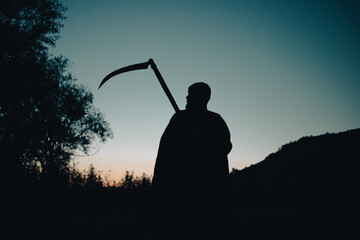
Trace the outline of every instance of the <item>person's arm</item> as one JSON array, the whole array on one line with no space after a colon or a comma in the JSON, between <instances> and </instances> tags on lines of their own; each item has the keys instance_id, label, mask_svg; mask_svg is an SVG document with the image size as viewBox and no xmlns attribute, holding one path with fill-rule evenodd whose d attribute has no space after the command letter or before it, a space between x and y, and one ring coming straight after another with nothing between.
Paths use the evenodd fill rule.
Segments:
<instances>
[{"instance_id":1,"label":"person's arm","mask_svg":"<svg viewBox=\"0 0 360 240\"><path fill-rule=\"evenodd\" d=\"M219 125L220 125L219 129L221 129L221 145L223 153L227 155L228 154L229 154L232 148L231 137L230 131L227 125L221 116L219 118Z\"/></svg>"}]
</instances>

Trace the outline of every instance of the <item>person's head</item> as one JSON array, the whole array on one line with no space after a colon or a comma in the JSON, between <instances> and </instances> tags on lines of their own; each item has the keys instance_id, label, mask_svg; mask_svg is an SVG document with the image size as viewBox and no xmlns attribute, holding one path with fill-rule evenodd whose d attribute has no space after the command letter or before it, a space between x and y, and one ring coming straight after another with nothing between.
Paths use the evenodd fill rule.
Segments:
<instances>
[{"instance_id":1,"label":"person's head","mask_svg":"<svg viewBox=\"0 0 360 240\"><path fill-rule=\"evenodd\" d=\"M194 109L196 110L207 109L207 104L210 99L211 94L211 90L209 86L205 83L201 82L197 82L192 85L188 88L188 96L186 97L187 101L186 109Z\"/></svg>"}]
</instances>

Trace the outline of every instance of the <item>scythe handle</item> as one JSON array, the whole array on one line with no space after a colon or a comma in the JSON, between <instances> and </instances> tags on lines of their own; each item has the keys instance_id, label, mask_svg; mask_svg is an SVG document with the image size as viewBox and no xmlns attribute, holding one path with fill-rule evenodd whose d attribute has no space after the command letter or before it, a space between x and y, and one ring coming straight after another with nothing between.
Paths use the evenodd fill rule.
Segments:
<instances>
[{"instance_id":1,"label":"scythe handle","mask_svg":"<svg viewBox=\"0 0 360 240\"><path fill-rule=\"evenodd\" d=\"M165 82L156 65L153 59L149 59L148 63L149 62L155 74L158 79L160 84L168 98L173 107L175 111L175 112L179 112L180 110L175 101L175 100L172 95Z\"/></svg>"}]
</instances>

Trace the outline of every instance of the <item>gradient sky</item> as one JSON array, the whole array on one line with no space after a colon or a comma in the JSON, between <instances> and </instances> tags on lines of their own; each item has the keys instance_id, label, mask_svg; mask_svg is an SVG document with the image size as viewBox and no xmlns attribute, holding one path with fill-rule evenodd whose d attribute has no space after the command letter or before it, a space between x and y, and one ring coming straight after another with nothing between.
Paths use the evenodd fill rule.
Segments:
<instances>
[{"instance_id":1,"label":"gradient sky","mask_svg":"<svg viewBox=\"0 0 360 240\"><path fill-rule=\"evenodd\" d=\"M60 40L52 51L55 55L62 54L71 62L70 72L94 94L94 105L104 113L116 137L99 146L99 151L92 156L75 159L81 168L87 168L90 163L113 179L120 179L126 170L133 170L137 176L143 173L152 174L160 138L174 111L151 69L123 74L112 79L99 90L97 88L102 78L115 69L153 58L181 109L185 107L188 86L195 82L202 81L208 83L212 89L212 97L207 108L221 114L229 126L232 135L233 149L229 156L230 168L241 168L257 163L286 143L297 140L303 136L316 135L358 128L360 124L360 7L355 1L254 1L199 0L185 1L160 1L70 0L62 2L68 7Z\"/></svg>"}]
</instances>

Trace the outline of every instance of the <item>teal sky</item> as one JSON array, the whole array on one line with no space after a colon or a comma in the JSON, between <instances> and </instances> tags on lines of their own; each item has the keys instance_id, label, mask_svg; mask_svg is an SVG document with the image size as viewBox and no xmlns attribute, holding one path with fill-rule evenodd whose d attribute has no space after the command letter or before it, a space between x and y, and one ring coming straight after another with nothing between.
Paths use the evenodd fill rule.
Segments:
<instances>
[{"instance_id":1,"label":"teal sky","mask_svg":"<svg viewBox=\"0 0 360 240\"><path fill-rule=\"evenodd\" d=\"M174 111L162 90L154 74L150 69L123 74L112 79L99 90L97 88L102 78L115 69L153 58L181 109L185 107L188 86L195 82L202 81L208 83L212 89L212 97L207 108L221 114L229 126L232 135L233 149L229 156L230 167L241 168L257 163L284 144L298 139L303 136L323 134L327 132L338 132L360 127L360 8L356 1L234 1L195 1L120 1L102 0L72 1L62 1L68 8L60 39L51 53L64 55L71 63L69 70L80 83L86 86L93 92L95 106L103 112L116 137L99 146L99 150L94 156L77 158L81 168L87 168L90 163L111 177L117 179L123 176L125 170L134 170L135 174L152 173L160 137Z\"/></svg>"}]
</instances>

